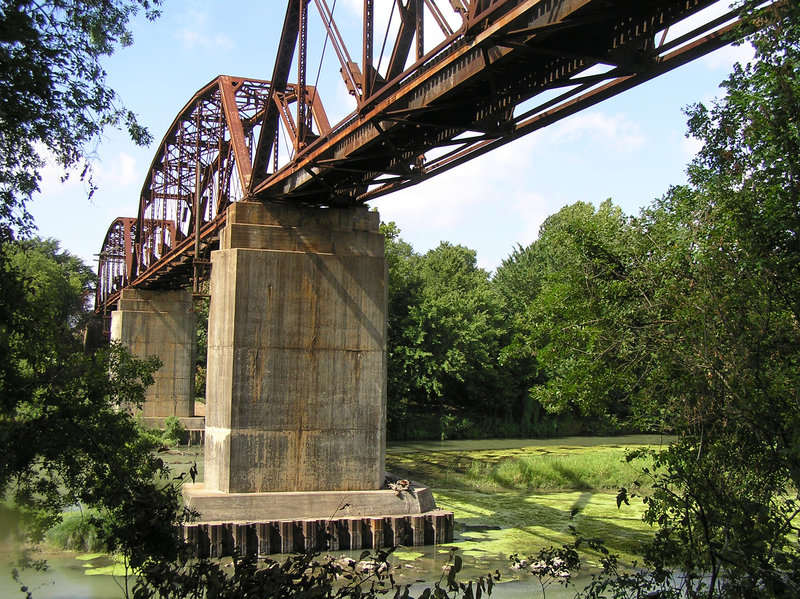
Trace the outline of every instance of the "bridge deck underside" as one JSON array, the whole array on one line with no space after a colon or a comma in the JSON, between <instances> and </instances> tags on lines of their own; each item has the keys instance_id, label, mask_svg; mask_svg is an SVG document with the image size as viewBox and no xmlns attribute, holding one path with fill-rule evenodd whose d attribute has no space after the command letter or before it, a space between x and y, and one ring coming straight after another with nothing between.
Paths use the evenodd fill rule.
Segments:
<instances>
[{"instance_id":1,"label":"bridge deck underside","mask_svg":"<svg viewBox=\"0 0 800 599\"><path fill-rule=\"evenodd\" d=\"M668 61L663 54L670 46L656 47L655 33L711 3L706 1L657 2L611 2L607 0L576 0L569 2L526 2L486 23L484 31L473 36L462 37L416 68L390 96L383 98L379 92L370 103L373 107L314 143L296 161L270 177L256 189L257 197L326 205L359 203L416 183L555 120L541 119L531 128L530 117L555 107L559 118L613 94L596 92L598 86L612 81L621 91L676 66L677 56ZM561 88L566 92L560 103L544 101L539 109L519 115L518 106L538 95ZM687 48L679 55L681 64L709 50L714 40L706 40L705 45ZM608 65L604 73L581 78L581 73L596 65ZM593 91L582 103L567 103L568 98Z\"/></svg>"}]
</instances>

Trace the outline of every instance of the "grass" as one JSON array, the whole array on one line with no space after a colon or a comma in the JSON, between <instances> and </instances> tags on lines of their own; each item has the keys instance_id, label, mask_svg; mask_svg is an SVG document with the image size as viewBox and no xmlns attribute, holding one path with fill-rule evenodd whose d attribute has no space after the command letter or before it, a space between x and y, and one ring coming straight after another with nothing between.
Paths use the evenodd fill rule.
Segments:
<instances>
[{"instance_id":1,"label":"grass","mask_svg":"<svg viewBox=\"0 0 800 599\"><path fill-rule=\"evenodd\" d=\"M541 454L522 457L504 461L498 464L492 464L487 468L475 468L469 472L475 481L487 480L503 488L516 489L574 489L578 490L597 489L601 490L632 486L635 482L640 483L641 468L644 464L642 459L632 463L625 462L625 450L616 448L604 448L599 450L578 452L564 455L555 454ZM652 467L652 460L647 459L647 465Z\"/></svg>"},{"instance_id":2,"label":"grass","mask_svg":"<svg viewBox=\"0 0 800 599\"><path fill-rule=\"evenodd\" d=\"M643 444L620 438L596 445L571 443L572 439L564 439L564 446L551 443L504 449L476 450L456 450L445 447L439 451L421 451L387 452L387 471L431 487L434 491L438 508L455 512L456 536L453 544L477 569L508 561L508 554L533 555L545 546L565 544L573 540L572 526L583 536L604 539L608 548L619 556L622 564L632 565L637 559L642 545L654 532L642 519L645 506L639 501L617 508L616 491L622 487L630 488L641 482L638 490L646 492L649 486L640 472L644 466L652 467L651 459L624 460L628 450L642 448ZM599 558L590 552L587 556L591 563Z\"/></svg>"},{"instance_id":3,"label":"grass","mask_svg":"<svg viewBox=\"0 0 800 599\"><path fill-rule=\"evenodd\" d=\"M48 530L46 536L47 543L56 549L91 553L106 551L103 543L99 540L96 527L92 520L98 514L91 510L64 512L62 521Z\"/></svg>"},{"instance_id":4,"label":"grass","mask_svg":"<svg viewBox=\"0 0 800 599\"><path fill-rule=\"evenodd\" d=\"M478 451L450 451L392 454L387 455L387 469L396 475L415 480L436 489L467 489L488 492L507 490L613 490L637 485L646 490L647 482L641 475L642 466L653 467L650 459L638 459L630 463L625 460L627 448L611 446L590 447L534 447L510 450Z\"/></svg>"}]
</instances>

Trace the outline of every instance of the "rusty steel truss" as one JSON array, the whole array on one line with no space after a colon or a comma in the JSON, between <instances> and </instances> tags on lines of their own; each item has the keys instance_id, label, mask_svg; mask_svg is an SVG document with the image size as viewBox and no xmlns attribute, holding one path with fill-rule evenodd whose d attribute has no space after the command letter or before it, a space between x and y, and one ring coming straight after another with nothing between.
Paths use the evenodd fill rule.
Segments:
<instances>
[{"instance_id":1,"label":"rusty steel truss","mask_svg":"<svg viewBox=\"0 0 800 599\"><path fill-rule=\"evenodd\" d=\"M717 0L391 0L392 12L377 38L374 0L363 0L363 29L359 62L353 59L326 0L289 0L270 81L222 76L202 88L179 113L160 145L142 186L137 217L116 219L109 229L100 256L97 311L107 312L117 302L122 287L169 288L193 283L198 292L229 203L242 200L270 200L329 206L356 205L415 184L693 60L728 43L737 21L733 13L717 18L698 18L689 32L670 39L669 28L714 4ZM330 126L317 89L307 83L309 6L315 7L356 109L340 123ZM427 49L425 27L433 27L442 41ZM373 40L385 40L376 57ZM288 82L294 65L295 83Z\"/></svg>"}]
</instances>

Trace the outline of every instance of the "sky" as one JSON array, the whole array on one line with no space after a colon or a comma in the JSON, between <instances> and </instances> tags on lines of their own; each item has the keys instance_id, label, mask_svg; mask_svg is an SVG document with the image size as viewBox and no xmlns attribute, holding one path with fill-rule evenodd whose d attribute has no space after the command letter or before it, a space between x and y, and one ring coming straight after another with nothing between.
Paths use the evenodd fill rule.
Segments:
<instances>
[{"instance_id":1,"label":"sky","mask_svg":"<svg viewBox=\"0 0 800 599\"><path fill-rule=\"evenodd\" d=\"M635 214L674 185L686 182L685 168L700 147L698 140L687 138L684 108L699 101L708 104L721 94L719 87L736 61L746 62L751 56L750 48L729 46L420 184L373 201L384 221L395 221L403 238L422 254L445 241L475 249L479 266L493 272L517 245L526 246L534 241L545 218L577 200L597 204L609 198L628 214ZM109 130L93 149L94 179L99 189L87 200L87 187L74 172L63 182L64 173L51 164L44 170L41 191L29 206L41 236L59 239L62 247L94 265L108 228L117 216L136 216L137 200L147 171L159 143L177 114L199 89L220 74L270 79L285 9L283 0L165 0L162 17L151 23L140 14L131 24L135 42L104 61L108 81L126 107L134 111L156 140L149 148L138 148L121 131ZM309 84L319 75L319 91L332 125L356 108L340 78L334 53L327 46L323 55L317 15L310 24ZM333 12L352 55L360 56L360 0L340 0ZM378 23L390 0L377 0Z\"/></svg>"}]
</instances>

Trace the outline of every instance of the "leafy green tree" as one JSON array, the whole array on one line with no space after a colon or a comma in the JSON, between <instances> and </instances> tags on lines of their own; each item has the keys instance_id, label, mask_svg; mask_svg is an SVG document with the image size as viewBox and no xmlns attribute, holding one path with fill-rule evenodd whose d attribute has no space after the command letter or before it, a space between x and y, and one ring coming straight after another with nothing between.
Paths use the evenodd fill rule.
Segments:
<instances>
[{"instance_id":1,"label":"leafy green tree","mask_svg":"<svg viewBox=\"0 0 800 599\"><path fill-rule=\"evenodd\" d=\"M632 405L641 391L640 377L644 366L636 352L636 337L645 320L640 290L630 276L634 260L631 229L628 220L619 208L607 200L596 209L590 204L580 202L564 208L543 223L538 240L511 261L507 261L498 272L498 280L514 313L511 317L515 331L514 341L506 349L507 355L519 357L526 354L535 357L539 377L529 388L530 400L545 407L549 412L568 413L575 411L584 416L604 416L623 421L629 418ZM527 285L518 290L505 281L520 272Z\"/></svg>"},{"instance_id":2,"label":"leafy green tree","mask_svg":"<svg viewBox=\"0 0 800 599\"><path fill-rule=\"evenodd\" d=\"M421 281L417 269L420 259L411 246L400 238L400 232L395 223L381 223L381 231L386 238L385 252L388 269L387 341L387 428L391 436L402 438L408 423L409 402L414 384L406 371L406 365L416 357L416 348L403 341L408 337L407 330L412 324L410 317L411 307L418 302Z\"/></svg>"},{"instance_id":3,"label":"leafy green tree","mask_svg":"<svg viewBox=\"0 0 800 599\"><path fill-rule=\"evenodd\" d=\"M782 1L757 11L754 2L744 2L745 28L754 47L756 60L744 66L738 65L723 85L727 95L709 108L700 103L689 109L689 133L705 143L690 170L692 183L701 189L728 219L732 234L740 240L755 268L773 283L796 318L800 317L800 236L800 86L800 7L794 2Z\"/></svg>"},{"instance_id":4,"label":"leafy green tree","mask_svg":"<svg viewBox=\"0 0 800 599\"><path fill-rule=\"evenodd\" d=\"M11 306L4 306L7 319L0 333L2 356L0 363L0 440L4 449L0 458L0 491L22 511L29 524L27 531L35 541L59 518L64 508L81 504L99 508L109 516L105 525L106 541L111 547L123 545L130 551L138 543L152 550L157 541L143 538L136 508L145 496L154 507L167 503L174 512L178 493L155 480L164 467L151 455L127 409L142 403L146 385L152 383L152 373L158 366L157 360L135 360L118 345L92 356L82 353L79 327L94 280L94 274L74 256L60 250L56 241L34 239L2 245L0 256L5 281L13 279L17 293Z\"/></svg>"},{"instance_id":5,"label":"leafy green tree","mask_svg":"<svg viewBox=\"0 0 800 599\"><path fill-rule=\"evenodd\" d=\"M408 347L414 347L416 352L413 358L406 361L405 369L416 385L411 399L419 406L437 404L441 410L494 410L498 387L497 364L501 326L500 302L490 285L488 273L477 267L475 251L464 247L443 243L424 255L419 261L418 272L421 282L418 303L410 307L409 314L410 327L406 329L404 341Z\"/></svg>"},{"instance_id":6,"label":"leafy green tree","mask_svg":"<svg viewBox=\"0 0 800 599\"><path fill-rule=\"evenodd\" d=\"M57 240L33 237L10 244L5 248L10 267L20 275L25 289L25 302L34 307L34 313L29 315L32 320L24 337L17 340L20 345L25 344L26 350L41 353L61 350L65 348L78 349L80 345L80 327L86 318L88 305L94 291L95 273L77 257L65 251L61 251ZM41 325L48 322L48 326Z\"/></svg>"},{"instance_id":7,"label":"leafy green tree","mask_svg":"<svg viewBox=\"0 0 800 599\"><path fill-rule=\"evenodd\" d=\"M800 145L800 6L793 2L777 2L761 10L750 2L744 4L746 23L757 59L745 67L737 67L724 85L727 94L710 109L698 104L690 110L690 132L705 143L690 171L691 187L674 191L642 219L645 227L655 220L678 221L685 236L679 253L661 254L683 273L674 289L664 287L678 325L669 329L659 356L669 370L662 375L670 409L682 433L681 441L658 457L657 492L649 501L647 517L660 526L650 555L675 564L694 577L696 595L708 597L788 597L800 595L800 562L797 551L800 475L800 347L798 267L800 263L800 174L797 149Z\"/></svg>"},{"instance_id":8,"label":"leafy green tree","mask_svg":"<svg viewBox=\"0 0 800 599\"><path fill-rule=\"evenodd\" d=\"M744 4L746 27L756 51L756 60L744 67L737 67L724 85L725 96L710 109L700 104L689 110L690 132L705 143L690 171L690 185L673 189L629 224L630 265L622 280L627 289L641 294L640 321L630 319L624 335L633 340L627 363L640 363L638 402L658 406L679 435L679 441L655 455L655 468L645 473L652 478L653 493L646 497L646 518L658 530L645 552L649 581L668 586L663 595L711 598L794 597L800 595L798 540L800 505L800 333L798 322L798 165L800 86L800 7L794 2L775 2L762 9L749 2ZM586 595L592 597L613 587L620 597L630 579L616 573ZM610 313L598 315L607 331L625 324ZM604 339L597 349L615 353L614 344ZM609 300L616 298L611 287L602 291ZM629 501L628 490L621 490L619 501Z\"/></svg>"},{"instance_id":9,"label":"leafy green tree","mask_svg":"<svg viewBox=\"0 0 800 599\"><path fill-rule=\"evenodd\" d=\"M388 352L389 431L392 436L404 438L409 415L437 415L440 420L449 420L459 413L503 416L507 411L508 397L506 377L499 367L499 353L503 334L501 300L490 284L488 273L477 267L475 251L445 243L421 256L414 252L410 245L400 239L396 225L390 223L382 226L387 239L386 253L389 270L388 331Z\"/></svg>"},{"instance_id":10,"label":"leafy green tree","mask_svg":"<svg viewBox=\"0 0 800 599\"><path fill-rule=\"evenodd\" d=\"M137 121L133 113L123 107L113 90L106 85L101 58L111 54L118 45L127 46L133 41L127 26L129 19L143 8L151 20L158 15L156 8L162 0L4 0L0 5L0 221L24 229L32 224L24 206L37 189L45 153L49 154L64 168L81 167L83 176L88 175L91 144L106 126L124 126L136 143L147 144L152 138Z\"/></svg>"}]
</instances>

